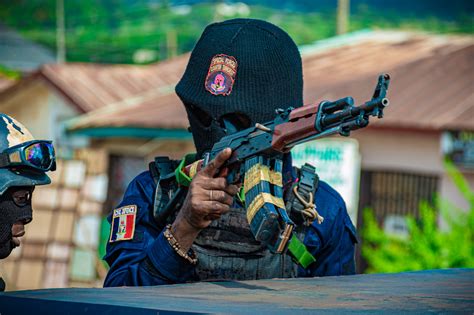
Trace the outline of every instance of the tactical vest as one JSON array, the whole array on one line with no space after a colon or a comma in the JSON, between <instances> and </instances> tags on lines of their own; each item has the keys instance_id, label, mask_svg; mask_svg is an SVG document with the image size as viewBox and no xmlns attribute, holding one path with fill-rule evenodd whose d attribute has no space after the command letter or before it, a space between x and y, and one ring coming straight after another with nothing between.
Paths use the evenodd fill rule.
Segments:
<instances>
[{"instance_id":1,"label":"tactical vest","mask_svg":"<svg viewBox=\"0 0 474 315\"><path fill-rule=\"evenodd\" d=\"M232 207L230 211L211 223L208 228L202 230L194 242L193 247L199 260L196 266L196 280L202 281L209 280L251 280L275 278L291 278L297 276L297 265L288 254L274 254L258 241L255 240L246 217L246 209L242 207ZM307 164L297 171L299 180L297 184L299 193L306 198L310 192L315 193L318 185L318 178L315 172L315 168ZM306 227L302 224L301 210L304 208L292 192L292 187L285 191L286 209L291 218L297 224L296 233L303 239ZM157 225L162 226L173 221L176 215L169 216L163 223L163 217L158 215L157 208L167 203L170 195L167 185L170 191L176 189L175 183L168 183L160 186L158 177L158 181L154 207L155 221L158 217ZM150 163L150 170L154 178L161 175L155 170L166 170L166 166L157 166L154 171ZM171 176L162 176L167 179ZM158 161L163 164L163 159ZM177 163L172 161L173 165Z\"/></svg>"},{"instance_id":2,"label":"tactical vest","mask_svg":"<svg viewBox=\"0 0 474 315\"><path fill-rule=\"evenodd\" d=\"M210 226L202 231L194 242L193 247L197 254L198 258L198 263L196 267L196 272L198 280L243 280L277 278L287 278L296 276L296 264L294 264L289 256L278 254L273 254L259 242L254 239L247 221L245 208L242 207L238 208L231 208L230 211L219 219L212 222Z\"/></svg>"}]
</instances>

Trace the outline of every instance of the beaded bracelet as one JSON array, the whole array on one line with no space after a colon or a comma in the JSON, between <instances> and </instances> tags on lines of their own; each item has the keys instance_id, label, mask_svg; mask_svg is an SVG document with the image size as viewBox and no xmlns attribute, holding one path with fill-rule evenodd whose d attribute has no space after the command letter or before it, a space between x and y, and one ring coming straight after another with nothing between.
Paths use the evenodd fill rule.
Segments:
<instances>
[{"instance_id":1,"label":"beaded bracelet","mask_svg":"<svg viewBox=\"0 0 474 315\"><path fill-rule=\"evenodd\" d=\"M170 245L175 251L178 255L190 262L192 264L197 264L197 258L195 253L191 248L188 253L184 252L181 248L180 244L179 243L174 236L171 231L171 224L168 224L165 229L163 233L165 237L168 241Z\"/></svg>"}]
</instances>

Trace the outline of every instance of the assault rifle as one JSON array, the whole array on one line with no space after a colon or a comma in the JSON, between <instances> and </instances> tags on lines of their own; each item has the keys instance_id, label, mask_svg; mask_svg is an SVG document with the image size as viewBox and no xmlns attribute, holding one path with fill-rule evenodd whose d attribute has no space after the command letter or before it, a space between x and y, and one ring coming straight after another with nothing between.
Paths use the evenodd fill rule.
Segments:
<instances>
[{"instance_id":1,"label":"assault rifle","mask_svg":"<svg viewBox=\"0 0 474 315\"><path fill-rule=\"evenodd\" d=\"M371 100L359 106L354 106L354 101L352 97L346 97L332 102L324 101L317 105L307 105L295 109L291 107L285 110L281 109L277 110L276 117L273 121L256 125L236 133L225 136L213 146L208 158L212 160L220 152L227 147L232 149L233 154L225 166L233 171L228 176L229 182L235 182L239 179L238 174L243 173L240 166L250 157L257 155L271 156L289 152L295 145L336 134L347 137L354 130L366 127L369 123L369 116L383 117L383 110L390 104L386 96L390 79L389 74L381 74L379 78L373 96Z\"/></svg>"},{"instance_id":2,"label":"assault rifle","mask_svg":"<svg viewBox=\"0 0 474 315\"><path fill-rule=\"evenodd\" d=\"M354 101L352 97L346 97L332 102L324 101L317 105L309 105L297 108L277 109L275 120L264 123L259 123L249 128L239 131L229 122L223 121L230 132L214 145L211 151L205 155L204 160L193 167L194 173L206 164L225 148L232 148L232 155L224 165L228 170L227 179L229 183L244 182L245 200L248 221L255 238L268 246L273 252L280 253L287 249L287 244L291 237L294 224L287 214L283 200L281 177L281 157L283 153L287 153L296 145L335 134L348 137L353 130L367 127L371 115L382 119L384 109L390 104L386 96L390 80L389 74L381 74L379 78L371 100L359 106L354 106Z\"/></svg>"}]
</instances>

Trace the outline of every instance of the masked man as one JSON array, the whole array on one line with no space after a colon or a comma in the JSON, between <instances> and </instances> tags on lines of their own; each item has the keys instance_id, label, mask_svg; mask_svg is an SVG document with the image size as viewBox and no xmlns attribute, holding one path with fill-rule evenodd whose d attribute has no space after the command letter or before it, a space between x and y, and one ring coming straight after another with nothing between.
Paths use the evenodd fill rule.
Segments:
<instances>
[{"instance_id":1,"label":"masked man","mask_svg":"<svg viewBox=\"0 0 474 315\"><path fill-rule=\"evenodd\" d=\"M25 234L24 226L32 221L32 206L31 202L33 191L36 185L45 185L50 183L50 178L46 175L47 171L55 169L55 155L51 141L35 140L31 134L22 124L5 114L0 113L0 231L0 259L7 257L15 247L20 246L20 238Z\"/></svg>"},{"instance_id":2,"label":"masked man","mask_svg":"<svg viewBox=\"0 0 474 315\"><path fill-rule=\"evenodd\" d=\"M157 158L148 171L137 176L130 184L120 205L110 214L111 231L105 258L110 267L104 286L133 286L166 284L205 280L241 280L354 274L355 270L354 261L355 230L348 216L344 202L337 192L324 182L319 182L313 167L306 165L301 169L292 168L290 153L282 156L283 165L282 172L286 210L298 226L297 231L301 241L300 252L277 254L255 239L247 220L245 207L235 199L240 187L227 182L222 172L224 163L231 155L230 149L225 149L194 176L182 199L176 198L178 187L174 173L178 163L162 157ZM197 151L196 158L202 158L222 136L275 118L275 109L303 106L303 83L301 58L295 44L284 31L267 22L249 19L236 19L209 25L204 31L193 51L184 74L176 88L176 92L185 106ZM302 214L314 195L319 221L308 222ZM163 208L168 208L176 208L176 215L161 216ZM193 159L186 157L183 166L192 163ZM305 201L301 202L294 191Z\"/></svg>"}]
</instances>

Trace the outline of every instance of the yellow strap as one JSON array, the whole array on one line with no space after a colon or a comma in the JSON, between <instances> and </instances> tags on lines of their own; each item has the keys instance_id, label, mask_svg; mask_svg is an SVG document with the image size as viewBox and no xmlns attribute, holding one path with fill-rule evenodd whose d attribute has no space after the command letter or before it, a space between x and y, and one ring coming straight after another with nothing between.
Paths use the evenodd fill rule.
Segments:
<instances>
[{"instance_id":1,"label":"yellow strap","mask_svg":"<svg viewBox=\"0 0 474 315\"><path fill-rule=\"evenodd\" d=\"M189 177L192 179L196 175L197 171L197 169L201 161L195 161L195 162L191 164L189 171Z\"/></svg>"},{"instance_id":2,"label":"yellow strap","mask_svg":"<svg viewBox=\"0 0 474 315\"><path fill-rule=\"evenodd\" d=\"M260 208L266 203L270 203L280 208L285 209L285 205L283 200L282 198L278 198L268 193L263 193L258 194L252 201L248 207L247 210L247 218L249 223L252 221L255 215Z\"/></svg>"},{"instance_id":3,"label":"yellow strap","mask_svg":"<svg viewBox=\"0 0 474 315\"><path fill-rule=\"evenodd\" d=\"M282 174L278 172L273 171L267 166L260 164L256 164L249 169L245 174L244 184L245 194L249 191L263 180L268 182L271 184L276 185L282 187Z\"/></svg>"}]
</instances>

